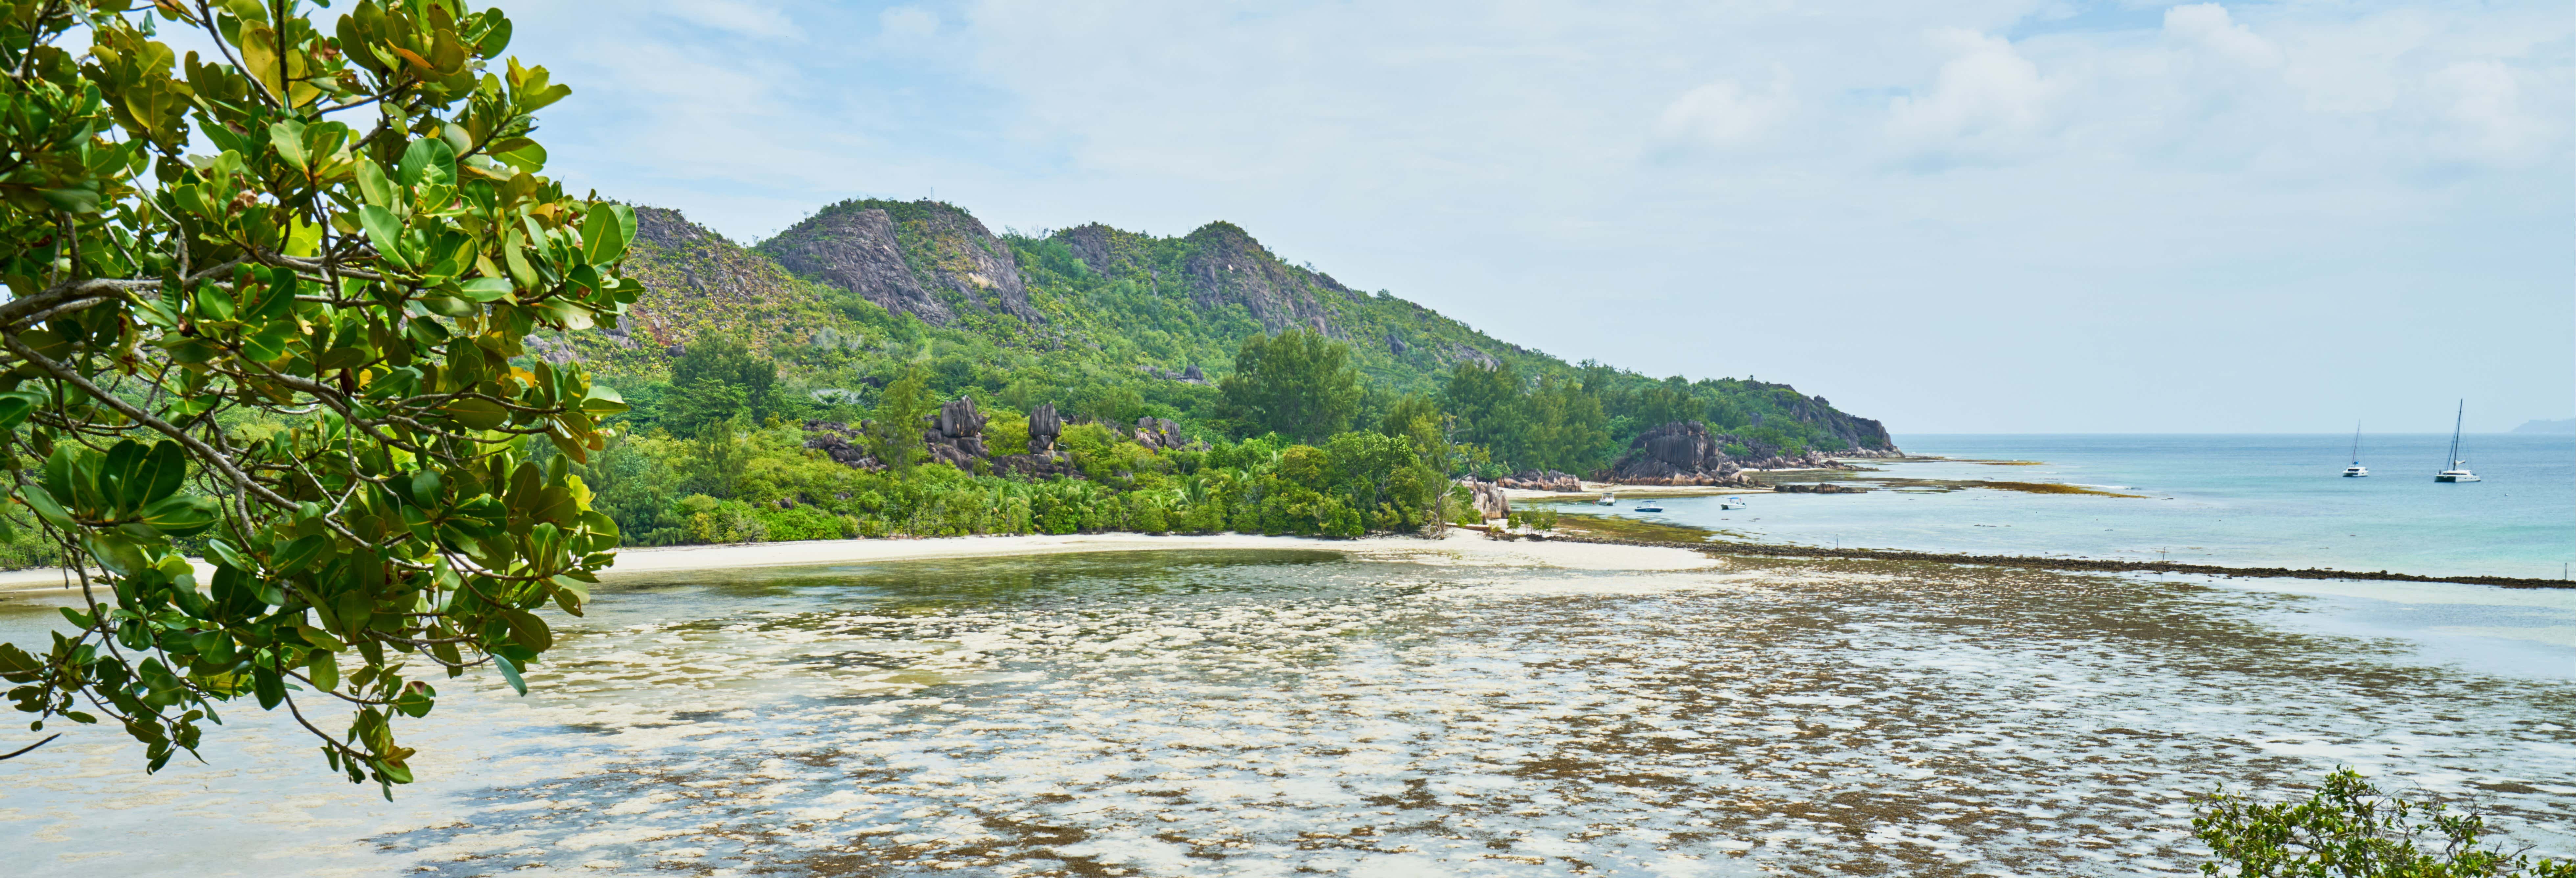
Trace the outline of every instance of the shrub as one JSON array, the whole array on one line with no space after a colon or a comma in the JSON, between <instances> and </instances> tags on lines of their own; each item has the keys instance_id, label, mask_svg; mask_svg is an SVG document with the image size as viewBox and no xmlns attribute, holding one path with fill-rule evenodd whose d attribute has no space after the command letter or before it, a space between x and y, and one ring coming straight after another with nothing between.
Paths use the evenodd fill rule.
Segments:
<instances>
[{"instance_id":1,"label":"shrub","mask_svg":"<svg viewBox=\"0 0 2576 878\"><path fill-rule=\"evenodd\" d=\"M1006 413L995 413L985 427L985 443L989 452L995 455L1018 454L1028 454L1029 422L1025 416Z\"/></svg>"},{"instance_id":2,"label":"shrub","mask_svg":"<svg viewBox=\"0 0 2576 878\"><path fill-rule=\"evenodd\" d=\"M674 514L685 522L685 530L689 540L698 543L733 543L762 541L768 538L767 530L762 521L753 515L752 507L739 501L716 499L703 494L692 494L675 502Z\"/></svg>"},{"instance_id":3,"label":"shrub","mask_svg":"<svg viewBox=\"0 0 2576 878\"><path fill-rule=\"evenodd\" d=\"M2385 793L2350 768L2339 768L2305 801L2268 804L2220 789L2198 799L2203 811L2192 822L2196 837L2211 848L2214 861L2201 865L2202 874L2257 878L2476 878L2529 875L2538 878L2576 878L2576 865L2528 858L2478 841L2487 832L2483 816L2476 812L2453 813L2445 804Z\"/></svg>"},{"instance_id":4,"label":"shrub","mask_svg":"<svg viewBox=\"0 0 2576 878\"><path fill-rule=\"evenodd\" d=\"M797 506L789 509L779 509L772 507L752 507L751 513L766 535L765 539L777 541L833 539L846 538L855 534L844 519L810 506Z\"/></svg>"}]
</instances>

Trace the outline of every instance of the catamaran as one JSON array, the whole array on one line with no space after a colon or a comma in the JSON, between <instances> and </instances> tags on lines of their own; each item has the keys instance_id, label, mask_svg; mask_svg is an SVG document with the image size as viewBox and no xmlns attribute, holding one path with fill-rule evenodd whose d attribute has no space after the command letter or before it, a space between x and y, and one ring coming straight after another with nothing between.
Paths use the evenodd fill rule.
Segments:
<instances>
[{"instance_id":1,"label":"catamaran","mask_svg":"<svg viewBox=\"0 0 2576 878\"><path fill-rule=\"evenodd\" d=\"M2435 478L2436 482L2453 483L2477 482L2482 480L2469 469L2461 451L2461 426L2464 421L2465 402L2463 398L2455 417L2455 430L2450 452L2450 468L2438 473Z\"/></svg>"},{"instance_id":2,"label":"catamaran","mask_svg":"<svg viewBox=\"0 0 2576 878\"><path fill-rule=\"evenodd\" d=\"M2342 477L2365 477L2369 475L2367 468L2360 464L2358 458L2358 446L2361 434L2359 421L2357 423L2352 452L2352 462L2342 473Z\"/></svg>"}]
</instances>

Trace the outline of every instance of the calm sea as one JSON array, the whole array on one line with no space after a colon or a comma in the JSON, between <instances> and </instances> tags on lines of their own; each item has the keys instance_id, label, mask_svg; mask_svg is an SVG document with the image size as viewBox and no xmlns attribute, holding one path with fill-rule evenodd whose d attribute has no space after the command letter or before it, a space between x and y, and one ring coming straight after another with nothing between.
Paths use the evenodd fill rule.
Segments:
<instances>
[{"instance_id":1,"label":"calm sea","mask_svg":"<svg viewBox=\"0 0 2576 878\"><path fill-rule=\"evenodd\" d=\"M1958 460L1886 463L1849 481L1877 489L1860 495L1752 495L1747 509L1721 510L1716 498L1670 499L1663 514L1629 512L1622 501L1616 513L1711 528L1762 541L1914 550L2184 561L2244 566L2323 567L2348 570L2559 578L2576 559L2576 437L2474 434L2466 442L2478 484L2441 484L2431 480L2446 460L2449 435L2364 435L2360 454L2370 478L2342 478L2353 438L2348 435L2148 435L1916 435L1896 437L1906 452ZM2009 481L2066 483L2142 497L2037 494L1882 479L1946 482ZM1968 460L2037 462L2029 466L1997 466Z\"/></svg>"}]
</instances>

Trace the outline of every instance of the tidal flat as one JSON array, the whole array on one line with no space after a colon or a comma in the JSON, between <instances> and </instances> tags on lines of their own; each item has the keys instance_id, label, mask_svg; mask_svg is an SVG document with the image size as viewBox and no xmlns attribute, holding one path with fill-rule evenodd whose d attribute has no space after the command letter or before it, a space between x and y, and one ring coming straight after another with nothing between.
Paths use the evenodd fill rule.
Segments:
<instances>
[{"instance_id":1,"label":"tidal flat","mask_svg":"<svg viewBox=\"0 0 2576 878\"><path fill-rule=\"evenodd\" d=\"M16 874L675 875L2185 875L2197 865L2189 796L2219 785L2283 796L2344 764L2398 787L2483 803L2514 841L2563 856L2576 846L2576 735L2560 597L2469 587L2297 594L2197 582L1870 562L1706 559L1681 551L1370 539L1328 549L1137 551L647 574L618 580L564 630L525 698L480 678L443 682L439 711L407 728L423 780L387 801L326 777L313 748L247 705L211 734L206 760L145 777L133 745L93 728L8 764L0 791L0 833ZM17 640L42 621L25 600L0 608L0 633ZM2440 632L2381 619L2387 599L2433 614Z\"/></svg>"}]
</instances>

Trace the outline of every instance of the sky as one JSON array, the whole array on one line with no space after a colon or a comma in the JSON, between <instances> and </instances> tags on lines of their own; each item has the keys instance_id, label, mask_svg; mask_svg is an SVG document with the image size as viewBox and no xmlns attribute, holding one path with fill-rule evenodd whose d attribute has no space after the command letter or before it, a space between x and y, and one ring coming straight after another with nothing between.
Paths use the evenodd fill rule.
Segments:
<instances>
[{"instance_id":1,"label":"sky","mask_svg":"<svg viewBox=\"0 0 2576 878\"><path fill-rule=\"evenodd\" d=\"M2070 3L2051 0L1921 2L1290 2L973 0L900 4L733 0L515 1L513 53L576 89L543 119L554 174L605 196L670 207L748 244L844 197L930 197L964 206L993 227L1035 232L1093 221L1165 236L1231 220L1286 259L1431 306L1507 341L1648 373L1783 381L1903 432L2342 432L2443 432L2464 396L2473 432L2576 415L2576 8L2549 2Z\"/></svg>"}]
</instances>

